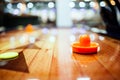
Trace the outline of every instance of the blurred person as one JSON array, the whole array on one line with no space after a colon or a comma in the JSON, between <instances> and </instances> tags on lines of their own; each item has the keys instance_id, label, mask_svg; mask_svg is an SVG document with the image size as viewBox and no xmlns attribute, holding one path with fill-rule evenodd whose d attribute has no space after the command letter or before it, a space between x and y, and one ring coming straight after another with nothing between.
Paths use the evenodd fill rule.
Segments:
<instances>
[{"instance_id":1,"label":"blurred person","mask_svg":"<svg viewBox=\"0 0 120 80\"><path fill-rule=\"evenodd\" d=\"M112 37L115 38L120 39L120 2L117 0L113 0L115 3L113 4L110 2L111 0L98 0L99 4L100 3L103 1L104 1L106 5L104 6L102 6L100 5L100 14L104 22L106 27L107 35Z\"/></svg>"}]
</instances>

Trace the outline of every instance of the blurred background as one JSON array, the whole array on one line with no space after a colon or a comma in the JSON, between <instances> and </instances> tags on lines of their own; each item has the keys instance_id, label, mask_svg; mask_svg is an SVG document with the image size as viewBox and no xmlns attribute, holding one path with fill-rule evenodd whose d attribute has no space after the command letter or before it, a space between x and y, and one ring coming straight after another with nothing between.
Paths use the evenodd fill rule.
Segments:
<instances>
[{"instance_id":1,"label":"blurred background","mask_svg":"<svg viewBox=\"0 0 120 80\"><path fill-rule=\"evenodd\" d=\"M23 28L28 24L36 25L40 27L71 27L86 27L86 29L90 29L91 31L103 34L107 34L108 35L116 38L120 38L120 1L118 0L0 0L0 32L3 30L12 30L17 28L15 27L18 27L22 26Z\"/></svg>"}]
</instances>

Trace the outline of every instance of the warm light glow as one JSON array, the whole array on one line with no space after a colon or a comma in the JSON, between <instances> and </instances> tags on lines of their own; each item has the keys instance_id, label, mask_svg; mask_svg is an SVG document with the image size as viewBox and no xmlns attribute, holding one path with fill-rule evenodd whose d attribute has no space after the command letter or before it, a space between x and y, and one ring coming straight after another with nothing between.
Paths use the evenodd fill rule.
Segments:
<instances>
[{"instance_id":1,"label":"warm light glow","mask_svg":"<svg viewBox=\"0 0 120 80\"><path fill-rule=\"evenodd\" d=\"M49 2L48 5L49 8L53 8L55 5L53 2Z\"/></svg>"},{"instance_id":2,"label":"warm light glow","mask_svg":"<svg viewBox=\"0 0 120 80\"><path fill-rule=\"evenodd\" d=\"M79 2L79 6L81 7L85 7L86 6L85 2Z\"/></svg>"},{"instance_id":3,"label":"warm light glow","mask_svg":"<svg viewBox=\"0 0 120 80\"><path fill-rule=\"evenodd\" d=\"M26 79L29 80L41 80L37 78L28 78L30 79Z\"/></svg>"},{"instance_id":4,"label":"warm light glow","mask_svg":"<svg viewBox=\"0 0 120 80\"><path fill-rule=\"evenodd\" d=\"M97 49L97 52L101 51L100 50L100 45Z\"/></svg>"},{"instance_id":5,"label":"warm light glow","mask_svg":"<svg viewBox=\"0 0 120 80\"><path fill-rule=\"evenodd\" d=\"M90 78L88 77L81 77L77 78L77 80L90 80Z\"/></svg>"},{"instance_id":6,"label":"warm light glow","mask_svg":"<svg viewBox=\"0 0 120 80\"><path fill-rule=\"evenodd\" d=\"M23 14L25 12L26 8L26 4L22 4L21 11Z\"/></svg>"},{"instance_id":7,"label":"warm light glow","mask_svg":"<svg viewBox=\"0 0 120 80\"><path fill-rule=\"evenodd\" d=\"M115 5L116 4L114 0L112 0L109 2L113 5Z\"/></svg>"},{"instance_id":8,"label":"warm light glow","mask_svg":"<svg viewBox=\"0 0 120 80\"><path fill-rule=\"evenodd\" d=\"M69 5L71 8L75 7L75 3L74 2L70 2Z\"/></svg>"},{"instance_id":9,"label":"warm light glow","mask_svg":"<svg viewBox=\"0 0 120 80\"><path fill-rule=\"evenodd\" d=\"M18 10L19 8L22 13L26 10L26 4L20 3L18 3L17 6Z\"/></svg>"},{"instance_id":10,"label":"warm light glow","mask_svg":"<svg viewBox=\"0 0 120 80\"><path fill-rule=\"evenodd\" d=\"M103 36L99 36L99 40L101 40L101 41L105 39Z\"/></svg>"}]
</instances>

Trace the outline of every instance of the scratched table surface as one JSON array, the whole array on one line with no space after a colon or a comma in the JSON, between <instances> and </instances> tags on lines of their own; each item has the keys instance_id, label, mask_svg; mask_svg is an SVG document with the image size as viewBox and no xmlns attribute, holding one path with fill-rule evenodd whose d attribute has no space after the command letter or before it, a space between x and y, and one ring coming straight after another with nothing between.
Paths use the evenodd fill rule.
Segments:
<instances>
[{"instance_id":1,"label":"scratched table surface","mask_svg":"<svg viewBox=\"0 0 120 80\"><path fill-rule=\"evenodd\" d=\"M0 80L120 80L120 40L118 40L105 36L99 35L95 33L87 31L83 31L78 28L59 29L49 28L51 29L46 28L42 28L40 29L36 29L32 32L25 32L25 30L14 30L3 33L0 34L0 53L14 51L19 53L19 56L15 59L14 59L7 61L0 61ZM93 41L99 43L98 53L86 55L72 52L71 48L71 44L75 41L78 41L80 35L84 33L86 33L90 35L91 41Z\"/></svg>"}]
</instances>

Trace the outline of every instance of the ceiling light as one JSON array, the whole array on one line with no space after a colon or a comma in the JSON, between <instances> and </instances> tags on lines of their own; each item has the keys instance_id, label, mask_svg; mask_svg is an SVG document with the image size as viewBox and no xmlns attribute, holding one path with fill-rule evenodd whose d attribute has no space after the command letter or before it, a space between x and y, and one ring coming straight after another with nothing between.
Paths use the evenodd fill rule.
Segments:
<instances>
[{"instance_id":1,"label":"ceiling light","mask_svg":"<svg viewBox=\"0 0 120 80\"><path fill-rule=\"evenodd\" d=\"M18 3L17 6L17 8L21 9L20 8L22 7L22 3Z\"/></svg>"},{"instance_id":2,"label":"ceiling light","mask_svg":"<svg viewBox=\"0 0 120 80\"><path fill-rule=\"evenodd\" d=\"M83 0L87 2L90 1L92 0L90 0Z\"/></svg>"},{"instance_id":3,"label":"ceiling light","mask_svg":"<svg viewBox=\"0 0 120 80\"><path fill-rule=\"evenodd\" d=\"M95 6L95 2L91 2L89 3L90 7L94 7Z\"/></svg>"},{"instance_id":4,"label":"ceiling light","mask_svg":"<svg viewBox=\"0 0 120 80\"><path fill-rule=\"evenodd\" d=\"M111 0L110 3L114 6L116 4L114 0Z\"/></svg>"},{"instance_id":5,"label":"ceiling light","mask_svg":"<svg viewBox=\"0 0 120 80\"><path fill-rule=\"evenodd\" d=\"M79 2L79 6L81 7L85 7L86 6L85 2Z\"/></svg>"},{"instance_id":6,"label":"ceiling light","mask_svg":"<svg viewBox=\"0 0 120 80\"><path fill-rule=\"evenodd\" d=\"M74 2L70 2L69 5L71 8L75 7L75 3Z\"/></svg>"},{"instance_id":7,"label":"ceiling light","mask_svg":"<svg viewBox=\"0 0 120 80\"><path fill-rule=\"evenodd\" d=\"M53 8L55 5L53 2L49 2L48 5L49 8Z\"/></svg>"},{"instance_id":8,"label":"ceiling light","mask_svg":"<svg viewBox=\"0 0 120 80\"><path fill-rule=\"evenodd\" d=\"M101 1L100 4L101 7L105 7L106 5L107 4L103 1Z\"/></svg>"},{"instance_id":9,"label":"ceiling light","mask_svg":"<svg viewBox=\"0 0 120 80\"><path fill-rule=\"evenodd\" d=\"M10 3L8 3L7 6L8 9L11 9L12 8L12 4Z\"/></svg>"},{"instance_id":10,"label":"ceiling light","mask_svg":"<svg viewBox=\"0 0 120 80\"><path fill-rule=\"evenodd\" d=\"M28 8L33 8L34 4L33 6L33 3L29 2L27 5Z\"/></svg>"}]
</instances>

